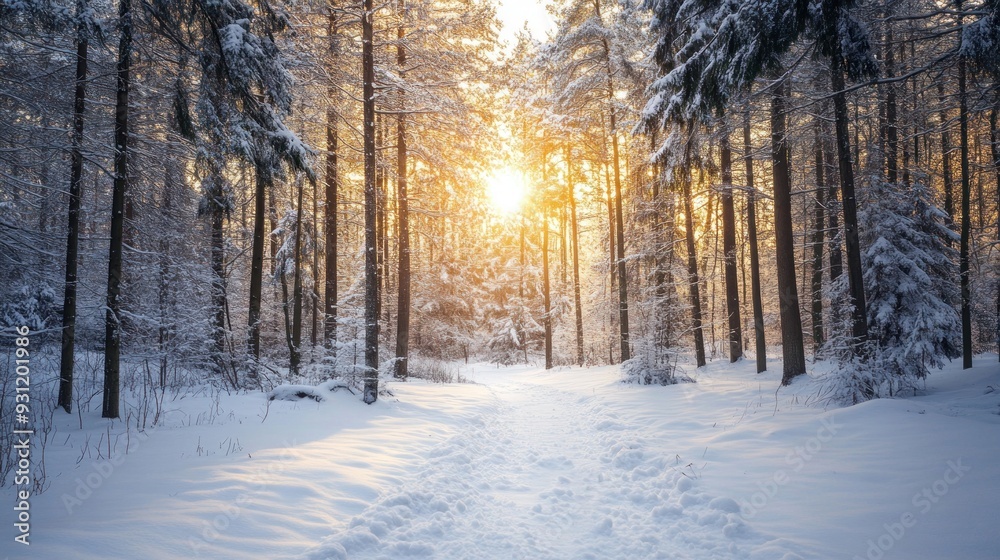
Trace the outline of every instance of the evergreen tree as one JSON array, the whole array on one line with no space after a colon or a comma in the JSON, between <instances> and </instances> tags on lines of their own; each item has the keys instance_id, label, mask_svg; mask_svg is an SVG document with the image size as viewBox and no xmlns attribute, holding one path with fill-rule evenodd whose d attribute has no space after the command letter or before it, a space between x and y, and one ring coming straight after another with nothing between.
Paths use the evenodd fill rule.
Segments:
<instances>
[{"instance_id":1,"label":"evergreen tree","mask_svg":"<svg viewBox=\"0 0 1000 560\"><path fill-rule=\"evenodd\" d=\"M864 279L868 292L869 360L857 360L843 339L830 341L831 349L838 354L842 369L846 373L833 380L835 398L851 403L914 392L931 367L942 368L945 359L961 357L961 319L955 308L960 295L951 279L957 254L947 241L956 235L946 226L946 213L934 205L926 185L917 182L908 188L899 184L879 183L871 187L869 203L859 215L862 228ZM845 281L835 282L835 297L843 298L846 290Z\"/></svg>"}]
</instances>

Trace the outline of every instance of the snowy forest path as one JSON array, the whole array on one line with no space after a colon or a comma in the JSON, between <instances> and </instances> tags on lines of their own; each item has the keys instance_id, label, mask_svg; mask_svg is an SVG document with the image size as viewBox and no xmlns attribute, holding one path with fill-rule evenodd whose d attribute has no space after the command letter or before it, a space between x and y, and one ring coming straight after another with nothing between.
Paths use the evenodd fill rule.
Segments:
<instances>
[{"instance_id":1,"label":"snowy forest path","mask_svg":"<svg viewBox=\"0 0 1000 560\"><path fill-rule=\"evenodd\" d=\"M648 448L640 430L593 397L531 382L529 374L487 385L490 401L461 430L431 451L412 479L384 492L373 505L351 521L348 528L328 538L308 556L312 558L659 558L741 558L739 541L761 542L739 517L739 507L733 499L712 497L698 489L697 472L674 456L665 456Z\"/></svg>"}]
</instances>

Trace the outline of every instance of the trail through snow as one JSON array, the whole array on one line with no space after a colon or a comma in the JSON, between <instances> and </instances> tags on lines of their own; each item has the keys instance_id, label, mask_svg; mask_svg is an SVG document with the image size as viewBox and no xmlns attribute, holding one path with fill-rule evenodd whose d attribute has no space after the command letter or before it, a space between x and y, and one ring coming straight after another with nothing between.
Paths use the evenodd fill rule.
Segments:
<instances>
[{"instance_id":1,"label":"trail through snow","mask_svg":"<svg viewBox=\"0 0 1000 560\"><path fill-rule=\"evenodd\" d=\"M1000 491L1000 373L995 356L985 356L966 372L957 363L931 376L921 396L826 408L815 401L820 385L806 376L779 391L780 361L769 361L769 373L755 374L752 360L688 370L699 382L668 387L623 385L617 367L542 369L469 366L461 371L473 383L441 385L417 381L388 384L390 393L370 407L344 390L313 400L267 402L261 394L180 394L164 406L162 424L141 434L121 421L102 420L99 406L79 415L56 415L51 443L45 452L49 489L31 499L31 547L0 540L0 558L73 558L79 560L273 559L610 560L786 560L801 559L998 560L1000 549L995 510ZM0 498L13 502L6 487Z\"/></svg>"},{"instance_id":2,"label":"trail through snow","mask_svg":"<svg viewBox=\"0 0 1000 560\"><path fill-rule=\"evenodd\" d=\"M350 527L326 540L309 558L532 558L536 559L671 558L741 558L766 540L755 534L740 519L739 506L733 499L713 496L699 489L695 465L648 451L639 426L631 425L591 396L580 396L521 379L491 384L486 412L432 451L411 482L380 497L376 503L351 521Z\"/></svg>"}]
</instances>

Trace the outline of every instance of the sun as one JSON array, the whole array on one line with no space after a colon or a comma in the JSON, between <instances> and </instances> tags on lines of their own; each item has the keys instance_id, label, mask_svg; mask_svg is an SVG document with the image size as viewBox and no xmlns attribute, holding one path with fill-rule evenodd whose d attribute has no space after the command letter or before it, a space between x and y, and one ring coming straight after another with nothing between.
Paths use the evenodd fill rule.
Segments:
<instances>
[{"instance_id":1,"label":"sun","mask_svg":"<svg viewBox=\"0 0 1000 560\"><path fill-rule=\"evenodd\" d=\"M520 173L509 167L504 167L495 170L488 178L486 183L488 195L495 210L499 213L505 215L515 214L520 210L525 198L527 190Z\"/></svg>"}]
</instances>

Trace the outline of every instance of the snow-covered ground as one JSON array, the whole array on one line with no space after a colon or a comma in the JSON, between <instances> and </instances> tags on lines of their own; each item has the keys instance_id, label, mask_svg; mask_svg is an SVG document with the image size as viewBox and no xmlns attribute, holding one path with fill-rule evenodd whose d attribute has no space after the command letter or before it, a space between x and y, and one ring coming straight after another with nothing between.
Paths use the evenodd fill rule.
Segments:
<instances>
[{"instance_id":1,"label":"snow-covered ground","mask_svg":"<svg viewBox=\"0 0 1000 560\"><path fill-rule=\"evenodd\" d=\"M83 417L57 415L57 439L46 448L49 490L31 501L31 547L15 544L11 534L0 543L0 557L103 559L241 558L642 559L809 558L1000 559L1000 371L995 356L981 356L969 372L954 364L930 376L925 394L912 399L880 400L849 408L824 407L816 398L820 385L807 377L777 392L781 363L770 361L768 374L755 375L752 361L687 370L698 382L667 387L622 385L617 368L500 369L483 364L463 368L468 384L389 383L391 394L370 407L342 389L322 401L267 402L262 394L194 396L167 402L163 426L140 434L119 424L109 430L95 412ZM112 449L130 450L107 457L109 435Z\"/></svg>"}]
</instances>

